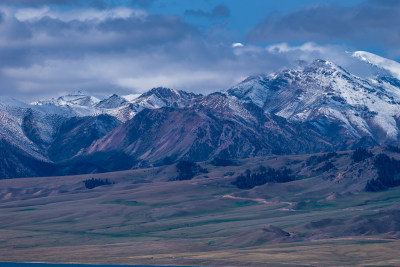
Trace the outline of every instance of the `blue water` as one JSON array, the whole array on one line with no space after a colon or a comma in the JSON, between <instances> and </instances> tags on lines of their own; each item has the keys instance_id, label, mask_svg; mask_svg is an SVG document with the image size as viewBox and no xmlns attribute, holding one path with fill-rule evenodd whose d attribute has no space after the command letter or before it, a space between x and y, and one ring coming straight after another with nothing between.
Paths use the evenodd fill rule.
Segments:
<instances>
[{"instance_id":1,"label":"blue water","mask_svg":"<svg viewBox=\"0 0 400 267\"><path fill-rule=\"evenodd\" d=\"M58 264L38 263L14 263L0 262L0 267L161 267L163 266L147 265L98 265L78 264ZM177 266L168 266L171 267L179 267Z\"/></svg>"}]
</instances>

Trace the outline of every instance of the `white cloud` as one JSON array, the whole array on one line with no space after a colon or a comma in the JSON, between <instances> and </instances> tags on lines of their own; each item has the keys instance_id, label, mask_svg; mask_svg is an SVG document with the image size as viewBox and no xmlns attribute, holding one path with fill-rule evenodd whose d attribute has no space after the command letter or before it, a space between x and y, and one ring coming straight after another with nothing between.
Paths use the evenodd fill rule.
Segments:
<instances>
[{"instance_id":1,"label":"white cloud","mask_svg":"<svg viewBox=\"0 0 400 267\"><path fill-rule=\"evenodd\" d=\"M316 59L322 59L331 61L337 63L335 64L346 66L349 62L349 56L345 53L346 48L342 45L321 45L311 42L307 42L303 44L299 45L291 45L285 42L281 43L278 43L267 46L266 49L269 53L277 55L289 58L287 59L310 61Z\"/></svg>"},{"instance_id":2,"label":"white cloud","mask_svg":"<svg viewBox=\"0 0 400 267\"><path fill-rule=\"evenodd\" d=\"M326 53L327 51L327 46L321 46L316 44L312 42L307 42L301 45L296 46L296 45L291 46L287 43L283 42L283 43L274 44L269 46L266 48L269 52L274 53L283 53L294 52L298 51L310 53L313 52Z\"/></svg>"},{"instance_id":3,"label":"white cloud","mask_svg":"<svg viewBox=\"0 0 400 267\"><path fill-rule=\"evenodd\" d=\"M243 47L244 45L242 43L238 42L237 43L233 43L232 46L234 48L239 47Z\"/></svg>"},{"instance_id":4,"label":"white cloud","mask_svg":"<svg viewBox=\"0 0 400 267\"><path fill-rule=\"evenodd\" d=\"M83 9L77 9L64 11L60 11L52 10L49 7L45 6L40 8L27 8L19 9L15 10L15 17L20 21L37 21L47 17L65 22L78 21L92 21L92 20L100 22L104 21L108 19L126 19L132 17L140 19L145 19L148 14L143 10L138 10L130 8L124 7L117 7L110 9L104 10L100 10L91 8Z\"/></svg>"},{"instance_id":5,"label":"white cloud","mask_svg":"<svg viewBox=\"0 0 400 267\"><path fill-rule=\"evenodd\" d=\"M50 8L48 7L43 7L39 8L26 8L17 10L14 15L19 21L23 21L36 20L42 18L46 16L50 16Z\"/></svg>"}]
</instances>

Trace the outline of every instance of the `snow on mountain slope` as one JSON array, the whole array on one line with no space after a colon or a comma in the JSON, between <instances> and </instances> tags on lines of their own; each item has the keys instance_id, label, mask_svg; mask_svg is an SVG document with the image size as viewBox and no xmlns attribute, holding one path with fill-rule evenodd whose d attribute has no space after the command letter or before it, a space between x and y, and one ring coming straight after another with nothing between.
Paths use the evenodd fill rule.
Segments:
<instances>
[{"instance_id":1,"label":"snow on mountain slope","mask_svg":"<svg viewBox=\"0 0 400 267\"><path fill-rule=\"evenodd\" d=\"M37 145L25 135L22 127L24 115L29 108L29 105L10 98L0 97L0 139L4 140L8 143L19 148L30 155L38 159L45 161L47 160L43 155Z\"/></svg>"},{"instance_id":2,"label":"snow on mountain slope","mask_svg":"<svg viewBox=\"0 0 400 267\"><path fill-rule=\"evenodd\" d=\"M128 101L131 101L139 97L141 94L129 94L127 95L123 95L122 97Z\"/></svg>"},{"instance_id":3,"label":"snow on mountain slope","mask_svg":"<svg viewBox=\"0 0 400 267\"><path fill-rule=\"evenodd\" d=\"M4 140L9 144L18 148L34 158L45 161L49 161L46 150L48 146L52 144L62 124L71 118L76 117L97 116L103 114L107 114L112 116L123 122L133 118L139 112L146 108L151 109L155 109L163 107L184 107L189 105L198 95L193 94L166 88L155 88L137 97L129 96L127 98L119 96L115 94L107 98L102 100L83 92L78 92L46 100L42 100L27 104L11 98L4 97L0 98L0 139Z\"/></svg>"},{"instance_id":4,"label":"snow on mountain slope","mask_svg":"<svg viewBox=\"0 0 400 267\"><path fill-rule=\"evenodd\" d=\"M70 117L75 116L89 116L98 115L99 111L95 107L100 101L99 99L93 96L84 93L80 91L73 93L63 96L57 98L53 98L48 100L42 100L31 103L33 105L37 106L41 106L48 110L48 111L59 112L59 110L64 110L66 116Z\"/></svg>"},{"instance_id":5,"label":"snow on mountain slope","mask_svg":"<svg viewBox=\"0 0 400 267\"><path fill-rule=\"evenodd\" d=\"M395 78L400 79L400 63L397 62L389 59L387 59L371 53L363 51L357 51L351 54L352 56L370 64L377 67L381 68L390 72Z\"/></svg>"},{"instance_id":6,"label":"snow on mountain slope","mask_svg":"<svg viewBox=\"0 0 400 267\"><path fill-rule=\"evenodd\" d=\"M115 117L124 122L128 120L133 118L136 114L146 108L149 109L156 109L164 107L177 107L182 108L187 106L200 96L195 94L183 91L160 87L154 88L144 93L138 97L131 100L124 104L124 105L112 110L102 111Z\"/></svg>"},{"instance_id":7,"label":"snow on mountain slope","mask_svg":"<svg viewBox=\"0 0 400 267\"><path fill-rule=\"evenodd\" d=\"M180 107L184 107L191 103L195 98L200 96L193 93L189 93L184 91L171 89L167 88L159 87L150 90L142 95L136 99L131 102L137 104L143 108L154 109L164 107L173 107L177 108Z\"/></svg>"},{"instance_id":8,"label":"snow on mountain slope","mask_svg":"<svg viewBox=\"0 0 400 267\"><path fill-rule=\"evenodd\" d=\"M97 98L86 94L81 91L78 91L67 95L58 97L59 98L54 98L47 100L43 100L31 103L33 104L38 105L52 104L58 106L65 106L69 105L73 106L77 105L78 106L83 106L92 107L99 103L101 101Z\"/></svg>"},{"instance_id":9,"label":"snow on mountain slope","mask_svg":"<svg viewBox=\"0 0 400 267\"><path fill-rule=\"evenodd\" d=\"M36 159L47 162L50 161L47 155L45 148L52 143L55 135L62 123L69 118L76 116L96 115L94 111L93 104L100 102L95 98L78 93L48 100L44 100L28 104L19 101L11 98L3 97L0 98L0 139L4 140L12 146L16 147Z\"/></svg>"},{"instance_id":10,"label":"snow on mountain slope","mask_svg":"<svg viewBox=\"0 0 400 267\"><path fill-rule=\"evenodd\" d=\"M80 116L96 116L102 114L108 114L115 117L123 122L133 118L137 113L146 108L155 109L167 106L168 107L183 107L189 104L198 95L177 90L159 87L160 88L154 88L147 92L140 95L131 94L133 95L119 96L114 94L108 98L101 100L86 93L79 92L55 98L33 102L32 105L37 107L44 111L59 114L67 117Z\"/></svg>"},{"instance_id":11,"label":"snow on mountain slope","mask_svg":"<svg viewBox=\"0 0 400 267\"><path fill-rule=\"evenodd\" d=\"M239 84L225 91L230 96L246 101L250 101L263 108L265 112L273 113L293 121L309 121L315 123L316 127L321 127L321 123L326 117L330 121L346 129L346 134L358 138L365 136L369 136L380 143L399 141L399 130L397 126L400 109L400 89L397 85L397 80L392 77L377 77L369 79L363 79L353 75L333 63L322 60L316 60L311 63L298 69L287 70L277 73L250 77ZM320 131L329 131L322 127Z\"/></svg>"},{"instance_id":12,"label":"snow on mountain slope","mask_svg":"<svg viewBox=\"0 0 400 267\"><path fill-rule=\"evenodd\" d=\"M122 106L126 103L128 102L125 98L117 95L118 94L113 94L113 95L106 99L102 100L98 103L96 104L96 108L105 109L112 109L117 108Z\"/></svg>"},{"instance_id":13,"label":"snow on mountain slope","mask_svg":"<svg viewBox=\"0 0 400 267\"><path fill-rule=\"evenodd\" d=\"M257 117L253 114L249 108L240 101L236 99L226 97L225 95L217 92L201 97L200 97L189 106L197 111L203 111L207 110L218 116L222 119L224 117L228 115L231 119L235 119L236 122L241 123L249 124L250 123L257 123Z\"/></svg>"}]
</instances>

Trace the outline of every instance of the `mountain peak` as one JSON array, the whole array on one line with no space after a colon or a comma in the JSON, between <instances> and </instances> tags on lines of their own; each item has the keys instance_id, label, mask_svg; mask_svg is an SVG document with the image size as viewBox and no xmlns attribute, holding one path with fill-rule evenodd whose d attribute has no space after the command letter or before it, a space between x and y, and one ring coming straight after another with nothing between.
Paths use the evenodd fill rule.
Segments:
<instances>
[{"instance_id":1,"label":"mountain peak","mask_svg":"<svg viewBox=\"0 0 400 267\"><path fill-rule=\"evenodd\" d=\"M310 72L316 72L324 74L337 74L342 73L340 74L350 75L350 73L348 72L340 66L330 61L325 60L321 59L317 59L315 60L309 64L307 64L303 67L303 71Z\"/></svg>"},{"instance_id":2,"label":"mountain peak","mask_svg":"<svg viewBox=\"0 0 400 267\"><path fill-rule=\"evenodd\" d=\"M322 68L333 69L340 68L339 66L330 61L325 60L321 59L315 59L315 60L311 62L308 66L312 66ZM306 65L307 67L307 64Z\"/></svg>"},{"instance_id":3,"label":"mountain peak","mask_svg":"<svg viewBox=\"0 0 400 267\"><path fill-rule=\"evenodd\" d=\"M156 87L158 88L153 88L150 90L142 94L141 97L146 97L154 94L155 95L156 95L163 98L168 97L169 97L172 95L179 95L179 93L177 90L164 87Z\"/></svg>"},{"instance_id":4,"label":"mountain peak","mask_svg":"<svg viewBox=\"0 0 400 267\"><path fill-rule=\"evenodd\" d=\"M319 59L297 69L289 69L266 76L253 76L226 91L228 95L244 101L251 101L268 113L272 113L292 121L309 121L317 125L325 125L321 129L329 124L342 125L346 134L358 138L362 136L370 136L379 143L397 140L400 131L397 127L396 120L400 109L399 96L400 83L389 79L364 79L351 74L341 67L329 61ZM389 68L395 69L397 63L376 58L370 54L365 54L376 64ZM377 136L377 128L384 133ZM358 53L359 57L365 53ZM323 130L327 133L331 130Z\"/></svg>"},{"instance_id":5,"label":"mountain peak","mask_svg":"<svg viewBox=\"0 0 400 267\"><path fill-rule=\"evenodd\" d=\"M110 96L110 97L99 102L96 106L98 108L112 109L117 108L122 106L129 101L126 100L126 99L116 94L114 94Z\"/></svg>"},{"instance_id":6,"label":"mountain peak","mask_svg":"<svg viewBox=\"0 0 400 267\"><path fill-rule=\"evenodd\" d=\"M53 98L45 100L41 100L33 102L30 104L42 106L43 105L67 106L77 106L92 107L99 103L100 101L99 99L85 92L81 91L77 91L55 98Z\"/></svg>"}]
</instances>

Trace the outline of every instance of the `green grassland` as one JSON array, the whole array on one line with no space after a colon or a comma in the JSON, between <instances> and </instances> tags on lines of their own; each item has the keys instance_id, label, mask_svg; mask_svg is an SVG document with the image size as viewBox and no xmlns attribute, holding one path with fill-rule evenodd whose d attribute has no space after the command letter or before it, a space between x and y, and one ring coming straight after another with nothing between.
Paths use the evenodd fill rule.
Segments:
<instances>
[{"instance_id":1,"label":"green grassland","mask_svg":"<svg viewBox=\"0 0 400 267\"><path fill-rule=\"evenodd\" d=\"M367 177L358 177L346 162L350 162L347 154L332 160L337 168L326 173L316 171L320 166L305 166L307 155L257 158L239 161L238 166L218 167L201 163L209 171L206 175L200 174L190 181L168 181L177 175L175 167L170 166L110 173L77 176L0 180L0 261L123 264L161 264L215 266L293 266L384 265L389 266L400 265L400 227L400 188L374 193L362 192ZM261 165L279 168L285 166L292 168L300 178L293 182L278 184L267 184L248 190L240 190L230 183L246 169L254 169ZM112 180L115 184L85 189L83 181L92 177ZM356 168L368 168L357 164Z\"/></svg>"}]
</instances>

